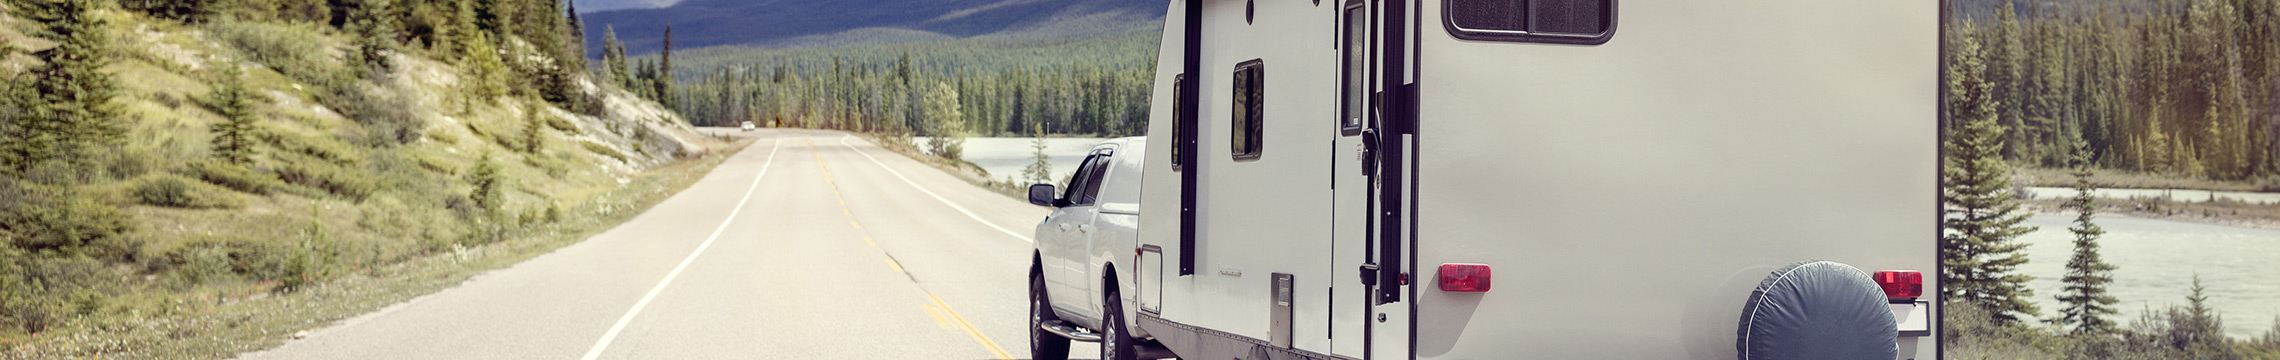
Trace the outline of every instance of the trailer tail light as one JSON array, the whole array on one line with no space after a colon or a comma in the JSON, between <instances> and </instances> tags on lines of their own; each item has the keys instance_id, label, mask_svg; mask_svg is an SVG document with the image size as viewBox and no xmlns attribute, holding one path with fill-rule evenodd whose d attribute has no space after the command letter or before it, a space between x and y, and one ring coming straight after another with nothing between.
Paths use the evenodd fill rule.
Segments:
<instances>
[{"instance_id":1,"label":"trailer tail light","mask_svg":"<svg viewBox=\"0 0 2280 360\"><path fill-rule=\"evenodd\" d=\"M1882 289L1888 298L1916 298L1922 296L1922 275L1919 271L1899 270L1876 271L1871 277Z\"/></svg>"},{"instance_id":2,"label":"trailer tail light","mask_svg":"<svg viewBox=\"0 0 2280 360\"><path fill-rule=\"evenodd\" d=\"M1438 281L1439 287L1442 291L1457 292L1485 292L1491 289L1491 269L1489 265L1481 264L1442 264L1438 271Z\"/></svg>"}]
</instances>

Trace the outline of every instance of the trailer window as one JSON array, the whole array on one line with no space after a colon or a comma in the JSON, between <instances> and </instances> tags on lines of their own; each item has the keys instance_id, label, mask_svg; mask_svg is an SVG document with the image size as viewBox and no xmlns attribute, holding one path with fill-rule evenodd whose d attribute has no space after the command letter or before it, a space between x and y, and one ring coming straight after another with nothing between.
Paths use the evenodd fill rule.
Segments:
<instances>
[{"instance_id":1,"label":"trailer window","mask_svg":"<svg viewBox=\"0 0 2280 360\"><path fill-rule=\"evenodd\" d=\"M1451 34L1460 39L1475 40L1552 43L1594 45L1607 42L1614 31L1616 8L1615 0L1444 0L1444 25Z\"/></svg>"},{"instance_id":2,"label":"trailer window","mask_svg":"<svg viewBox=\"0 0 2280 360\"><path fill-rule=\"evenodd\" d=\"M1184 114L1188 114L1190 107L1186 97L1182 95L1187 87L1187 78L1185 74L1178 74L1173 81L1173 96L1175 104L1173 119L1173 138L1170 157L1173 171L1178 172L1183 170L1183 149L1188 136L1184 122L1187 118Z\"/></svg>"},{"instance_id":3,"label":"trailer window","mask_svg":"<svg viewBox=\"0 0 2280 360\"><path fill-rule=\"evenodd\" d=\"M1263 92L1264 84L1263 61L1255 59L1238 64L1233 77L1233 103L1231 147L1235 161L1250 161L1259 159L1263 152Z\"/></svg>"},{"instance_id":4,"label":"trailer window","mask_svg":"<svg viewBox=\"0 0 2280 360\"><path fill-rule=\"evenodd\" d=\"M1367 17L1359 3L1355 3L1344 11L1345 20L1344 43L1346 57L1344 61L1345 84L1343 90L1344 103L1340 126L1342 135L1351 136L1360 134L1364 124L1367 76L1366 72L1367 36Z\"/></svg>"}]
</instances>

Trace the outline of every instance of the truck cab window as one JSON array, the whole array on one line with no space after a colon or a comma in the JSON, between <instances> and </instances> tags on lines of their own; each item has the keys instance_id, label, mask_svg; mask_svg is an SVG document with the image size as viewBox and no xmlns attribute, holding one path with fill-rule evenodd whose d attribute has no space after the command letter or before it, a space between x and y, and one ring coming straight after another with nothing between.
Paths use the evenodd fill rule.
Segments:
<instances>
[{"instance_id":1,"label":"truck cab window","mask_svg":"<svg viewBox=\"0 0 2280 360\"><path fill-rule=\"evenodd\" d=\"M1096 203L1100 190L1103 185L1105 174L1113 161L1111 157L1103 155L1097 155L1092 157L1082 170L1087 173L1081 196L1076 203L1087 205Z\"/></svg>"},{"instance_id":2,"label":"truck cab window","mask_svg":"<svg viewBox=\"0 0 2280 360\"><path fill-rule=\"evenodd\" d=\"M1233 104L1231 147L1234 159L1238 161L1250 161L1259 159L1263 152L1263 92L1264 84L1263 61L1256 59L1238 64L1233 77Z\"/></svg>"},{"instance_id":3,"label":"truck cab window","mask_svg":"<svg viewBox=\"0 0 2280 360\"><path fill-rule=\"evenodd\" d=\"M1081 162L1077 169L1066 182L1066 187L1062 199L1068 206L1083 205L1091 203L1088 198L1088 188L1095 189L1090 191L1097 191L1097 183L1099 168L1098 163L1104 162L1105 158L1099 155L1091 155Z\"/></svg>"}]
</instances>

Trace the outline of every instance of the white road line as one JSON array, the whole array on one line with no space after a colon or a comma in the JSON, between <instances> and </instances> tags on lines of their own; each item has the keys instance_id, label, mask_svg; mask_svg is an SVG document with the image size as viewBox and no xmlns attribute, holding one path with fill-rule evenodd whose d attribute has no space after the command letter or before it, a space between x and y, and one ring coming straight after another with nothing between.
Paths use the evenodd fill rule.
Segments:
<instances>
[{"instance_id":1,"label":"white road line","mask_svg":"<svg viewBox=\"0 0 2280 360\"><path fill-rule=\"evenodd\" d=\"M843 135L839 142L844 146L865 157L902 181L969 217L978 222L1025 242L1035 242L1030 237L1002 227L986 220L965 208L950 201L930 191L909 179L898 172L885 165L874 157L846 142L852 135Z\"/></svg>"},{"instance_id":2,"label":"white road line","mask_svg":"<svg viewBox=\"0 0 2280 360\"><path fill-rule=\"evenodd\" d=\"M637 315L688 266L712 244L736 218L756 189L761 179L765 176L780 145L780 138L772 142L770 153L762 168L748 187L747 191L723 221L703 242L630 308L580 359L595 360Z\"/></svg>"}]
</instances>

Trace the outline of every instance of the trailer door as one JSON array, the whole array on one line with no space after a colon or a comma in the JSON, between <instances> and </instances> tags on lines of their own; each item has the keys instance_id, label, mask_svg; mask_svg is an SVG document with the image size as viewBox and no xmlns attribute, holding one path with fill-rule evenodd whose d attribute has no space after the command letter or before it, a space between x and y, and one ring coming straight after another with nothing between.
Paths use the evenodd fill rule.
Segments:
<instances>
[{"instance_id":1,"label":"trailer door","mask_svg":"<svg viewBox=\"0 0 2280 360\"><path fill-rule=\"evenodd\" d=\"M1330 161L1334 164L1331 174L1332 200L1332 253L1328 262L1332 276L1329 304L1331 354L1360 358L1364 356L1364 324L1371 311L1369 290L1362 282L1360 269L1367 261L1368 182L1361 136L1367 121L1369 38L1368 14L1362 0L1352 0L1341 3L1339 33L1339 112L1334 124L1338 134L1331 143Z\"/></svg>"}]
</instances>

